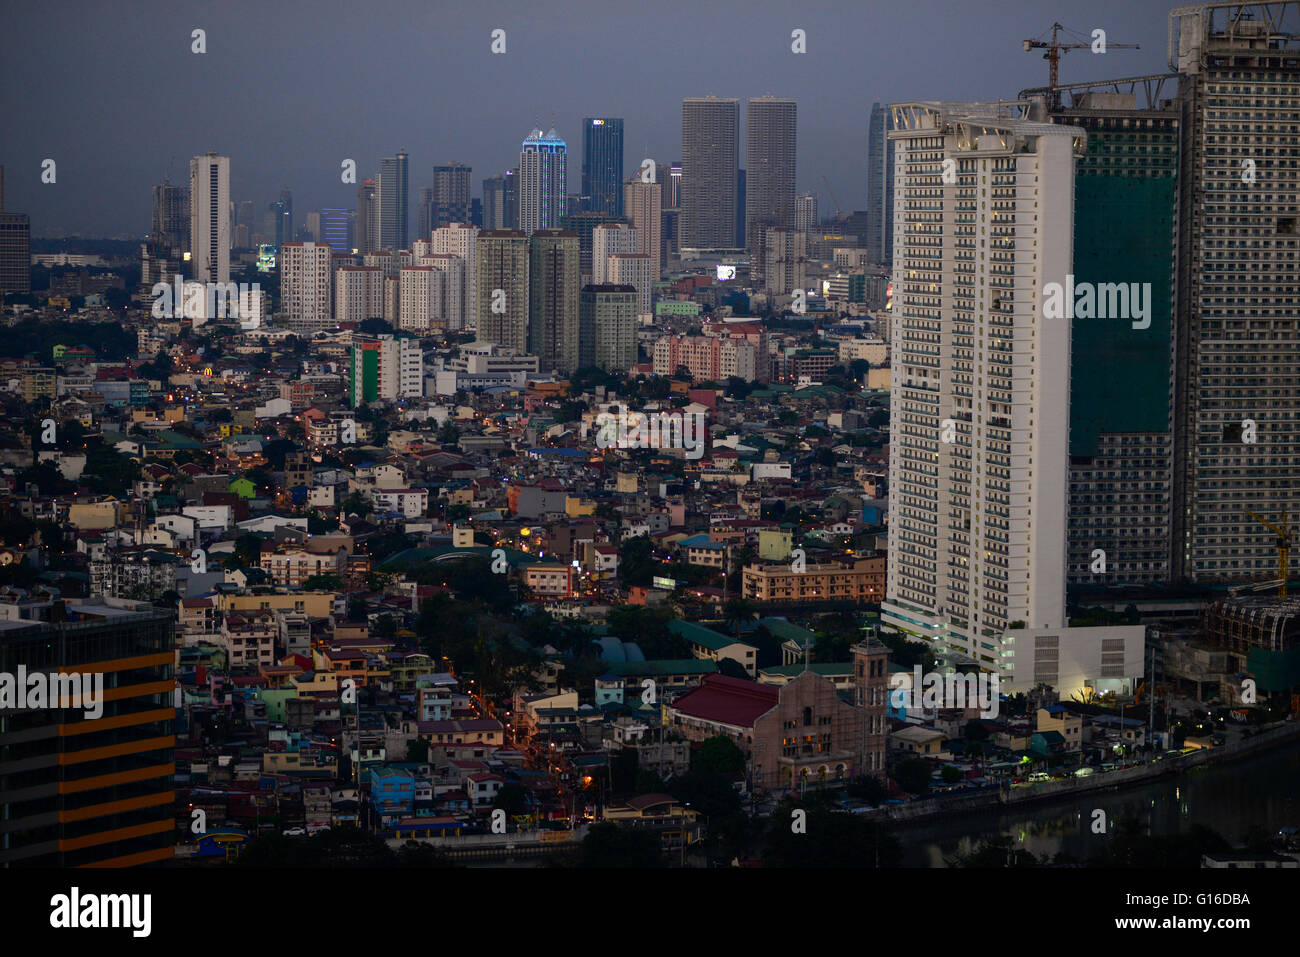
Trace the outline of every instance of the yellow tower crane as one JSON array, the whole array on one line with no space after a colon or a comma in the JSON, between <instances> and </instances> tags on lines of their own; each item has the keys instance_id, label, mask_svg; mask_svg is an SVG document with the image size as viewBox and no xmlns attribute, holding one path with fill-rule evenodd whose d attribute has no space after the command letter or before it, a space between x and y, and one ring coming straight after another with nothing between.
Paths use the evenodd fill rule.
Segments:
<instances>
[{"instance_id":1,"label":"yellow tower crane","mask_svg":"<svg viewBox=\"0 0 1300 957\"><path fill-rule=\"evenodd\" d=\"M1284 509L1281 521L1281 528L1247 508L1245 511L1248 516L1271 530L1278 535L1277 547L1278 551L1278 577L1281 582L1279 593L1280 598L1286 598L1287 592L1287 583L1289 572L1289 554L1291 543L1291 533L1288 526L1286 514Z\"/></svg>"}]
</instances>

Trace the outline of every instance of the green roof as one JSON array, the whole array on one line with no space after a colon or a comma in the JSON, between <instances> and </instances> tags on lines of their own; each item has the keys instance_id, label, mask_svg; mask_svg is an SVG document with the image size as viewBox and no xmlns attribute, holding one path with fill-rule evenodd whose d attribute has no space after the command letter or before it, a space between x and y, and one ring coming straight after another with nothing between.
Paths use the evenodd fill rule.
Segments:
<instances>
[{"instance_id":1,"label":"green roof","mask_svg":"<svg viewBox=\"0 0 1300 957\"><path fill-rule=\"evenodd\" d=\"M717 663L710 659L670 659L650 660L639 662L623 662L608 664L606 671L619 677L637 676L701 674L717 673L718 668Z\"/></svg>"},{"instance_id":2,"label":"green roof","mask_svg":"<svg viewBox=\"0 0 1300 957\"><path fill-rule=\"evenodd\" d=\"M754 647L733 637L727 636L693 622L678 620L672 620L667 625L668 630L672 633L712 651L719 651L727 647L737 644Z\"/></svg>"},{"instance_id":3,"label":"green roof","mask_svg":"<svg viewBox=\"0 0 1300 957\"><path fill-rule=\"evenodd\" d=\"M770 633L783 641L788 640L794 640L801 648L805 642L816 640L816 636L813 632L794 624L783 618L768 617L760 619L756 622L756 626L765 626Z\"/></svg>"}]
</instances>

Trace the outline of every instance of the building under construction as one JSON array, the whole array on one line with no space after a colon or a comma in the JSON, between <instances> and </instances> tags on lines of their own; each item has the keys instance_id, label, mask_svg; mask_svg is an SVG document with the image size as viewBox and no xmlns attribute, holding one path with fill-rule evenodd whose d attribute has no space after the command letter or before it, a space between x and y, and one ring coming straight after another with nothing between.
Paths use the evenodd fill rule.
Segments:
<instances>
[{"instance_id":1,"label":"building under construction","mask_svg":"<svg viewBox=\"0 0 1300 957\"><path fill-rule=\"evenodd\" d=\"M1300 597L1281 598L1257 595L1232 596L1209 604L1204 615L1204 634L1213 644L1244 658L1244 670L1255 679L1257 688L1261 692L1288 691L1300 684Z\"/></svg>"}]
</instances>

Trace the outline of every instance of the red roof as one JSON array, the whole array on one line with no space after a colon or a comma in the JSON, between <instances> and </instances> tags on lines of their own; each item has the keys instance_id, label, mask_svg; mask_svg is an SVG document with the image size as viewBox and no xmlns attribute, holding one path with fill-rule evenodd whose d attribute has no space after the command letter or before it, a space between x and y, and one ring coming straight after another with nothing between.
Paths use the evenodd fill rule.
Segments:
<instances>
[{"instance_id":1,"label":"red roof","mask_svg":"<svg viewBox=\"0 0 1300 957\"><path fill-rule=\"evenodd\" d=\"M699 686L676 699L670 707L682 714L738 727L753 727L756 719L777 705L779 700L779 689L775 686L761 684L751 681L714 674L704 676Z\"/></svg>"}]
</instances>

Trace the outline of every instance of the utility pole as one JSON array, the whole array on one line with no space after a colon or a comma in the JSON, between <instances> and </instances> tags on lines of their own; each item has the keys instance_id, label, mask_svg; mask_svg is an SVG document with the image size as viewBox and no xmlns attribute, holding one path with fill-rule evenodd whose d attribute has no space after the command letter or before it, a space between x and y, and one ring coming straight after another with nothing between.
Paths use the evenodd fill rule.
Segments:
<instances>
[{"instance_id":1,"label":"utility pole","mask_svg":"<svg viewBox=\"0 0 1300 957\"><path fill-rule=\"evenodd\" d=\"M1148 746L1150 760L1154 758L1154 691L1156 686L1155 679L1155 647L1153 645L1150 651L1150 666L1149 670L1152 689L1153 692L1149 699Z\"/></svg>"}]
</instances>

